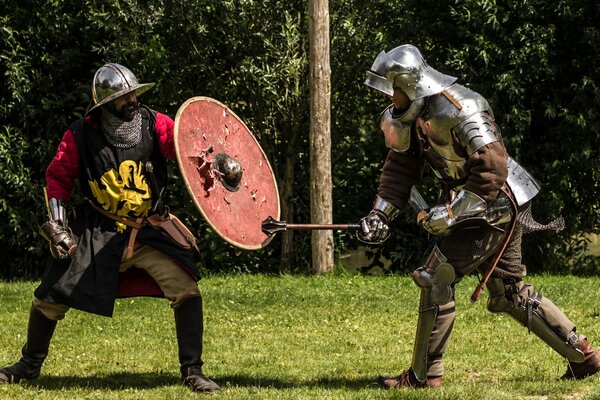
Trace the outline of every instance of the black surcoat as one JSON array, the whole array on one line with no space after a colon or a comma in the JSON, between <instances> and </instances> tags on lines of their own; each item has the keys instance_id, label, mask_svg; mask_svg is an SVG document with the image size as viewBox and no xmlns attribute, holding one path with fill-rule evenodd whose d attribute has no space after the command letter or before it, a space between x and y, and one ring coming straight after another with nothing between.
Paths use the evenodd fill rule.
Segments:
<instances>
[{"instance_id":1,"label":"black surcoat","mask_svg":"<svg viewBox=\"0 0 600 400\"><path fill-rule=\"evenodd\" d=\"M80 119L71 125L79 152L79 188L86 199L76 209L75 216L70 225L78 245L75 257L69 262L60 262L52 258L49 259L41 283L34 293L36 298L104 316L112 316L116 297L139 296L163 296L162 292L154 280L140 269L132 268L123 273L119 273L119 268L132 228L120 226L113 220L96 211L88 202L92 201L97 206L110 212L135 218L147 216L154 200L142 168L147 161L152 161L159 187L165 187L167 179L167 167L165 158L161 155L154 129L154 115L148 108L140 107L143 116L142 141L130 149L118 149L108 142L100 127L94 127ZM136 241L157 249L171 257L197 281L199 277L199 272L192 254L168 241L158 230L145 226L137 232ZM110 202L111 185L118 185L120 190L127 190L137 207L129 207L126 201Z\"/></svg>"}]
</instances>

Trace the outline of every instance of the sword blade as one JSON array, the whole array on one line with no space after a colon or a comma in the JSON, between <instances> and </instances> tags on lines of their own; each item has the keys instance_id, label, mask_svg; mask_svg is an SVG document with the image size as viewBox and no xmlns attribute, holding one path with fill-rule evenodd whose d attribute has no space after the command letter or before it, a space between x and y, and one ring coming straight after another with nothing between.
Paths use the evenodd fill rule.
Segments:
<instances>
[{"instance_id":1,"label":"sword blade","mask_svg":"<svg viewBox=\"0 0 600 400\"><path fill-rule=\"evenodd\" d=\"M413 185L410 192L409 203L415 212L419 213L424 210L429 208L428 204L423 198L417 189Z\"/></svg>"}]
</instances>

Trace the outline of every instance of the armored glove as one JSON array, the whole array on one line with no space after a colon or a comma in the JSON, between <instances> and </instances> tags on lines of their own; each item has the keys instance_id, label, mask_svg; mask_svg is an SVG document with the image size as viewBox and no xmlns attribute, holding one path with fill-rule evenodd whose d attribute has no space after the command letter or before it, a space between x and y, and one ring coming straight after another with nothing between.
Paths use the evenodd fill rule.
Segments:
<instances>
[{"instance_id":1,"label":"armored glove","mask_svg":"<svg viewBox=\"0 0 600 400\"><path fill-rule=\"evenodd\" d=\"M77 247L72 232L68 226L67 211L62 200L46 197L49 216L49 221L41 225L40 230L40 234L49 242L51 255L56 259L61 261L71 259L75 254Z\"/></svg>"},{"instance_id":2,"label":"armored glove","mask_svg":"<svg viewBox=\"0 0 600 400\"><path fill-rule=\"evenodd\" d=\"M374 244L378 244L383 242L390 236L388 223L392 221L399 213L399 210L397 209L390 203L378 196L377 197L370 213L359 221L360 227L356 234L358 239L365 243Z\"/></svg>"},{"instance_id":3,"label":"armored glove","mask_svg":"<svg viewBox=\"0 0 600 400\"><path fill-rule=\"evenodd\" d=\"M51 220L41 225L40 230L41 235L49 242L50 251L53 257L58 260L64 261L72 258L76 252L77 246L70 228L63 226L62 221L58 220Z\"/></svg>"},{"instance_id":4,"label":"armored glove","mask_svg":"<svg viewBox=\"0 0 600 400\"><path fill-rule=\"evenodd\" d=\"M418 221L424 229L434 235L443 236L450 234L458 223L466 219L473 218L480 216L486 211L487 207L486 202L479 196L467 190L461 190L452 202L432 207L423 215L419 214Z\"/></svg>"},{"instance_id":5,"label":"armored glove","mask_svg":"<svg viewBox=\"0 0 600 400\"><path fill-rule=\"evenodd\" d=\"M389 228L385 216L382 215L372 210L366 217L364 217L359 221L360 227L356 234L358 239L366 243L377 244L384 242L389 236Z\"/></svg>"}]
</instances>

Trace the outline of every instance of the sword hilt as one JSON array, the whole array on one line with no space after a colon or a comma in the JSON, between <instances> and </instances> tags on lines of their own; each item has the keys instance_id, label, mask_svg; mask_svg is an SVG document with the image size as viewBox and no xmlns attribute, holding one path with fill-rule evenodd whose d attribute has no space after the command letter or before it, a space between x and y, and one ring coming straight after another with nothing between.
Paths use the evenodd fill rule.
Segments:
<instances>
[{"instance_id":1,"label":"sword hilt","mask_svg":"<svg viewBox=\"0 0 600 400\"><path fill-rule=\"evenodd\" d=\"M269 215L262 223L262 230L265 234L270 235L274 234L281 231L285 231L287 228L287 223L284 221L278 221L273 218Z\"/></svg>"},{"instance_id":2,"label":"sword hilt","mask_svg":"<svg viewBox=\"0 0 600 400\"><path fill-rule=\"evenodd\" d=\"M360 229L360 223L340 224L289 224L284 221L279 221L269 216L262 223L262 231L266 234L271 235L275 233L289 229L304 230L356 230Z\"/></svg>"},{"instance_id":3,"label":"sword hilt","mask_svg":"<svg viewBox=\"0 0 600 400\"><path fill-rule=\"evenodd\" d=\"M156 202L152 208L152 212L155 212L165 217L167 209L163 202L163 191L159 189L156 177L154 174L153 165L151 161L147 161L145 164L146 175L149 179L150 187L156 199Z\"/></svg>"}]
</instances>

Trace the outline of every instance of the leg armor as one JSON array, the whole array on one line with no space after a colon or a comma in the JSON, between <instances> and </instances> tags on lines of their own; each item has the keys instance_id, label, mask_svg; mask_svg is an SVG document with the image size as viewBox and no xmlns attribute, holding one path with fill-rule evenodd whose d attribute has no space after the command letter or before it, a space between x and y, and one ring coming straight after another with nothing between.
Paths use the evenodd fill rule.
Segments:
<instances>
[{"instance_id":1,"label":"leg armor","mask_svg":"<svg viewBox=\"0 0 600 400\"><path fill-rule=\"evenodd\" d=\"M584 355L580 348L585 337L575 334L575 326L556 305L536 292L531 285L526 284L522 281L496 279L490 279L487 285L490 295L487 306L488 310L495 313L503 312L508 314L532 332L562 356L572 362L580 362L584 361Z\"/></svg>"},{"instance_id":2,"label":"leg armor","mask_svg":"<svg viewBox=\"0 0 600 400\"><path fill-rule=\"evenodd\" d=\"M427 380L427 375L434 376L443 376L443 368L441 360L451 333L455 316L454 288L455 276L454 268L448 262L437 246L435 246L424 266L419 268L412 273L413 279L421 290L418 321L412 361L412 369L417 380L421 382Z\"/></svg>"}]
</instances>

